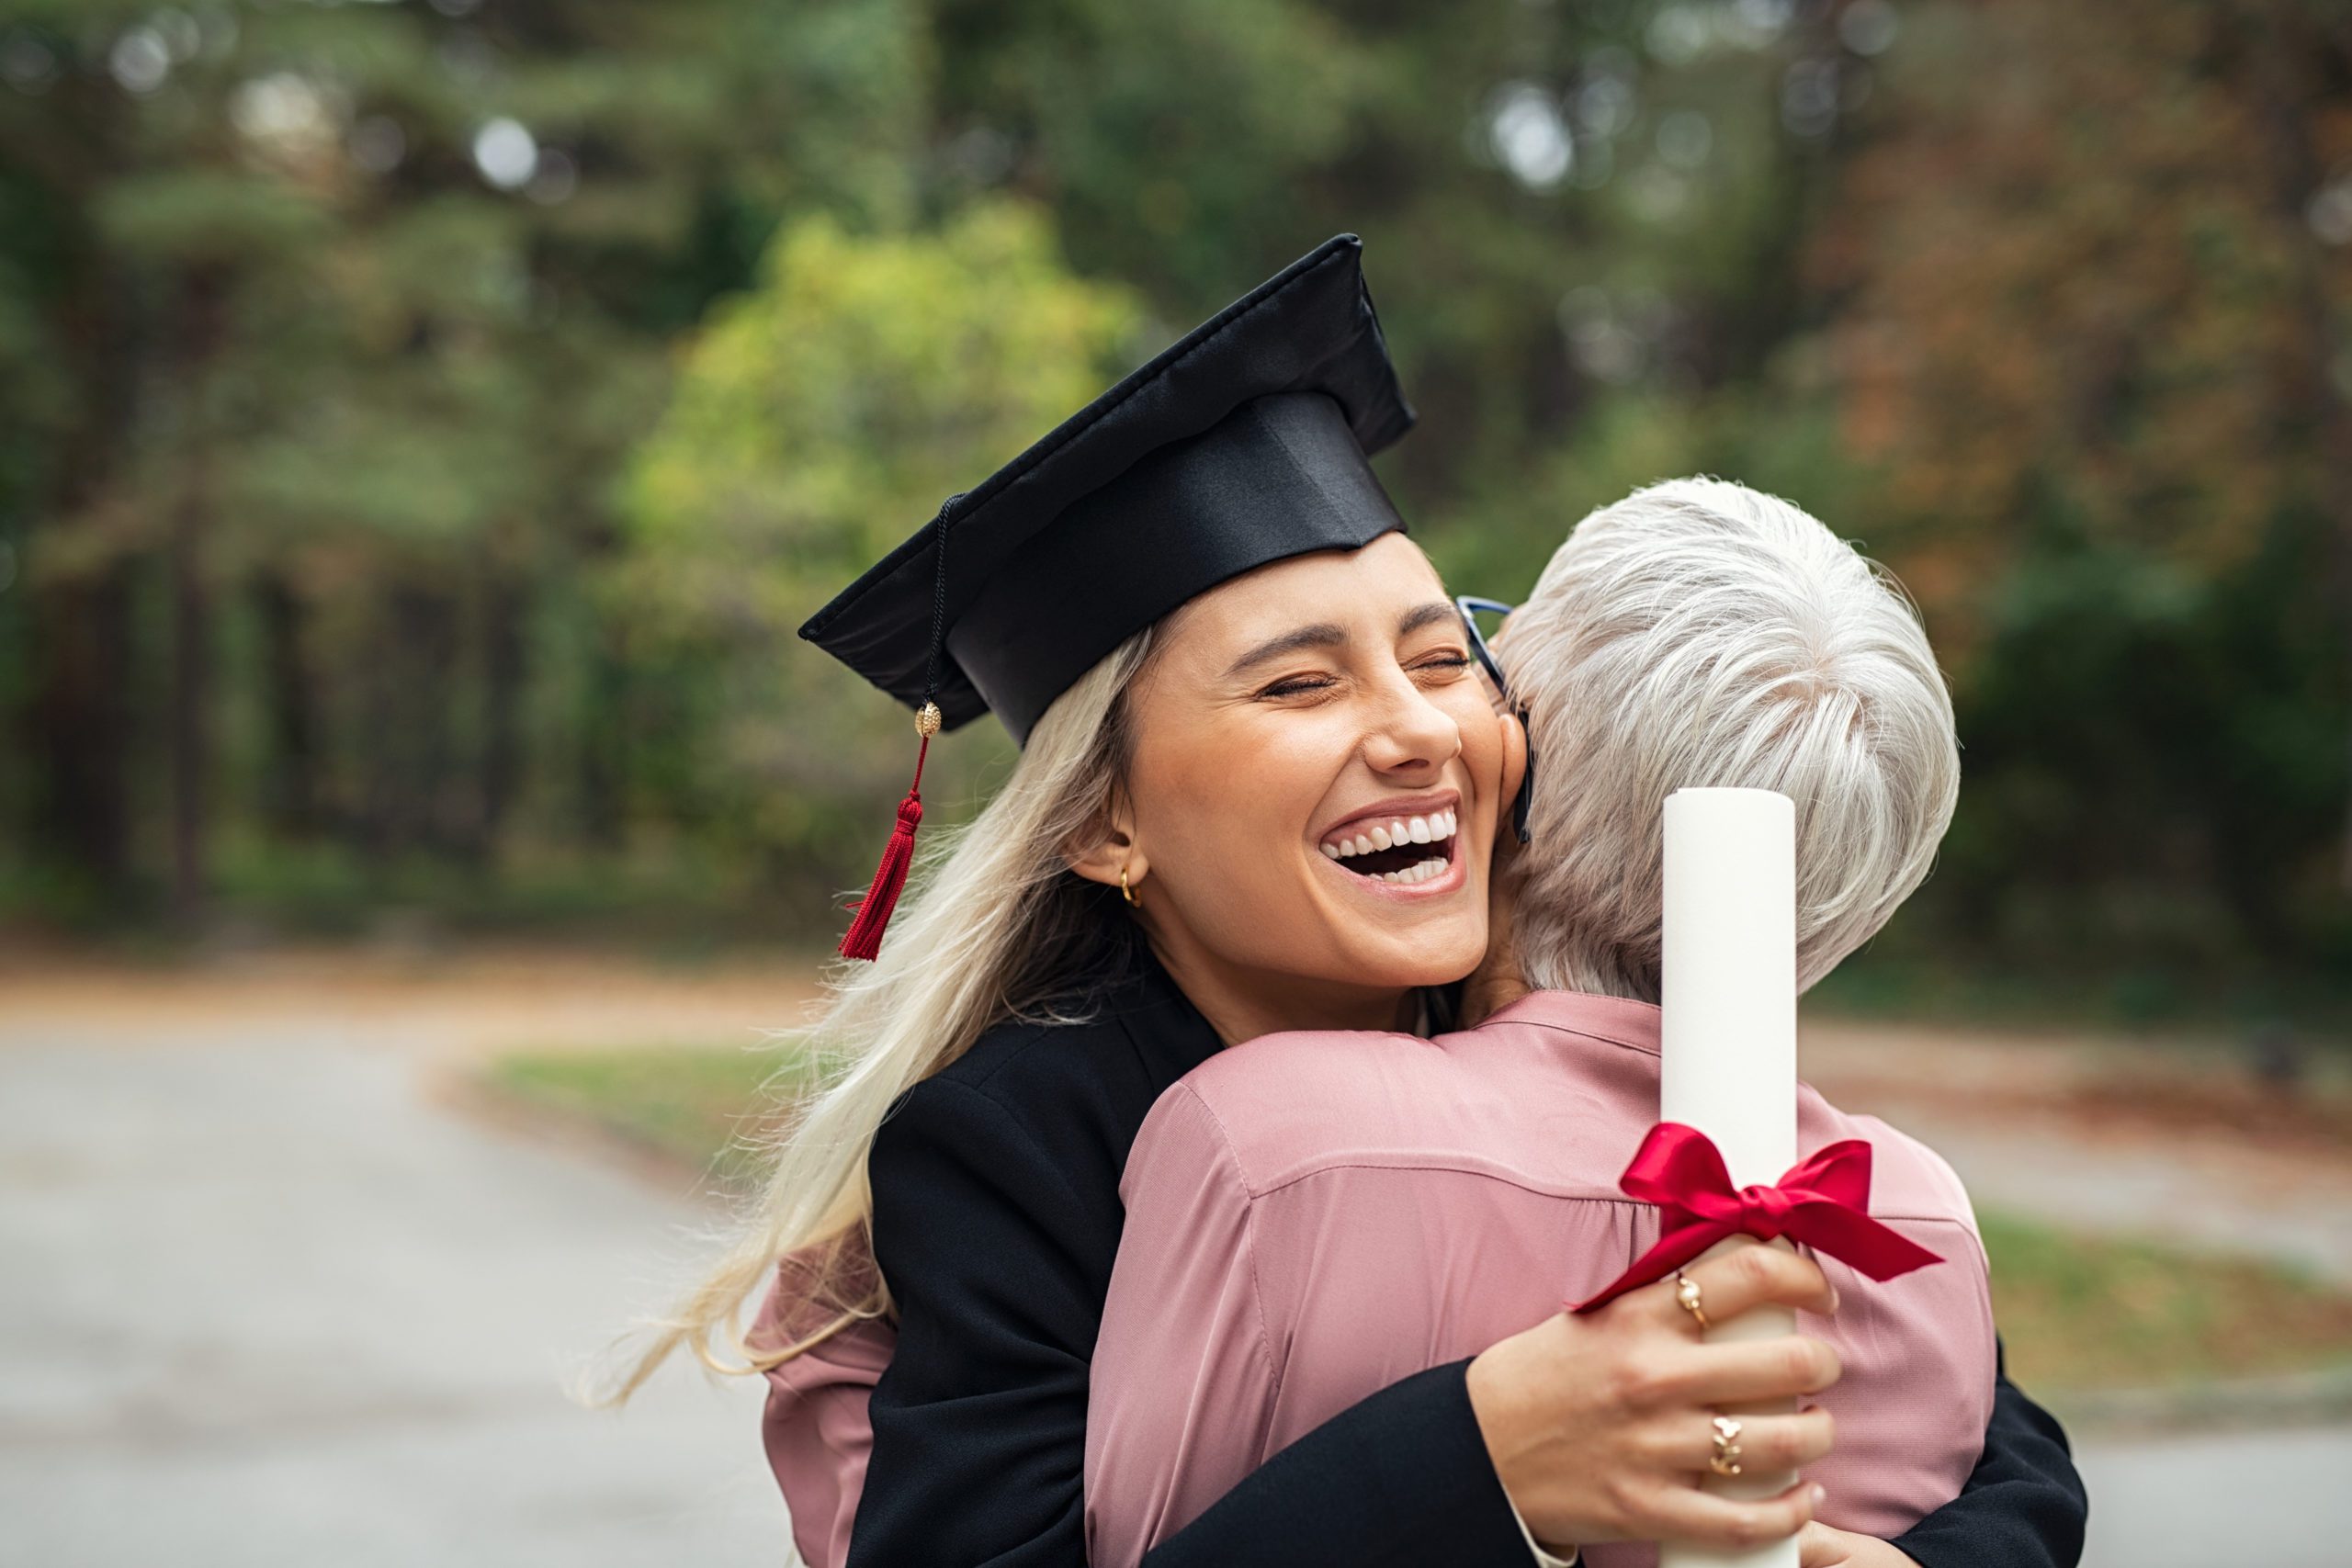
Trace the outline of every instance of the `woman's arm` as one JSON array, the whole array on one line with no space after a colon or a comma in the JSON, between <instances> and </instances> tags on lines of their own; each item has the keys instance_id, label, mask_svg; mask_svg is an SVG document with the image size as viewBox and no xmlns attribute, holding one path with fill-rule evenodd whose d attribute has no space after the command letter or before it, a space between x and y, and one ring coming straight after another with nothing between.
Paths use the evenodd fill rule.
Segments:
<instances>
[{"instance_id":1,"label":"woman's arm","mask_svg":"<svg viewBox=\"0 0 2352 1568\"><path fill-rule=\"evenodd\" d=\"M1934 1512L1892 1543L1925 1568L1973 1568L1992 1563L2007 1568L2075 1568L2082 1553L2087 1508L2086 1495L2061 1426L2007 1379L2004 1357L1997 1341L1996 1397L1981 1456L1960 1497Z\"/></svg>"},{"instance_id":2,"label":"woman's arm","mask_svg":"<svg viewBox=\"0 0 2352 1568\"><path fill-rule=\"evenodd\" d=\"M916 1088L880 1129L870 1163L876 1257L900 1310L899 1347L872 1395L873 1448L850 1545L849 1568L927 1568L941 1562L1005 1568L1083 1568L1083 1477L1088 1375L1119 1235L1115 1192L1080 1191L1009 1105L962 1081L935 1077ZM1146 1558L1147 1568L1460 1564L1464 1568L1528 1568L1529 1555L1470 1405L1464 1361L1410 1377L1351 1408L1281 1452Z\"/></svg>"},{"instance_id":3,"label":"woman's arm","mask_svg":"<svg viewBox=\"0 0 2352 1568\"><path fill-rule=\"evenodd\" d=\"M766 1371L768 1388L761 1427L767 1459L786 1500L797 1547L809 1568L840 1568L844 1562L871 1442L867 1409L873 1386L890 1360L896 1333L876 1319L853 1322L809 1349ZM839 1241L804 1248L781 1260L746 1343L763 1350L788 1345L831 1324L844 1292L826 1287L826 1275L842 1256ZM862 1232L850 1240L868 1271Z\"/></svg>"},{"instance_id":4,"label":"woman's arm","mask_svg":"<svg viewBox=\"0 0 2352 1568\"><path fill-rule=\"evenodd\" d=\"M1136 1137L1120 1188L1128 1199L1122 1237L1102 1312L1085 1420L1086 1553L1093 1568L1226 1559L1225 1529L1272 1528L1258 1519L1204 1534L1188 1531L1258 1471L1277 1441L1276 1460L1296 1445L1275 1438L1283 1371L1274 1345L1294 1331L1294 1317L1262 1293L1251 1196L1218 1120L1190 1085L1181 1082L1159 1098ZM1396 1537L1419 1541L1418 1561L1453 1561L1457 1523L1446 1517L1419 1521L1424 1453L1453 1454L1458 1477L1444 1483L1451 1494L1487 1485L1499 1491L1466 1394L1465 1362L1422 1388L1346 1412L1322 1438L1325 1463L1336 1463L1349 1517L1333 1529L1363 1536L1346 1549L1358 1558L1381 1551L1403 1554ZM1272 1487L1263 1506L1286 1515L1285 1493L1305 1483L1293 1480ZM1536 1568L1538 1548L1522 1534L1512 1559L1519 1568ZM1388 1495L1402 1484L1401 1510L1389 1511ZM1399 1456L1411 1474L1396 1476Z\"/></svg>"}]
</instances>

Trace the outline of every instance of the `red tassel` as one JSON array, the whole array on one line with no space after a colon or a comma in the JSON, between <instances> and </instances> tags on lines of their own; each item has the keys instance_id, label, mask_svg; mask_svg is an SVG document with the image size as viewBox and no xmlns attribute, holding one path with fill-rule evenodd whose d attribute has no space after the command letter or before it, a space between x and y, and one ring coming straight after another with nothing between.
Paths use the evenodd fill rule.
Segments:
<instances>
[{"instance_id":1,"label":"red tassel","mask_svg":"<svg viewBox=\"0 0 2352 1568\"><path fill-rule=\"evenodd\" d=\"M838 950L842 957L869 961L876 959L882 937L905 885L911 863L915 835L922 817L920 784L932 729L936 728L935 710L926 705L925 714L918 719L920 728L927 719L932 728L924 729L913 783L898 807L896 826L883 853L870 888L857 907L854 918Z\"/></svg>"}]
</instances>

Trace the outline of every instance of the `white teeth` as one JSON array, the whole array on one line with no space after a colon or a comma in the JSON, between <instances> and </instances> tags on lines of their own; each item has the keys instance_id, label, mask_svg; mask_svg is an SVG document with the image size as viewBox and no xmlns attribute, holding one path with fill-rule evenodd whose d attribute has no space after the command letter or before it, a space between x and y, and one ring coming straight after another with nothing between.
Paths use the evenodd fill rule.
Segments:
<instances>
[{"instance_id":1,"label":"white teeth","mask_svg":"<svg viewBox=\"0 0 2352 1568\"><path fill-rule=\"evenodd\" d=\"M1442 855L1436 855L1396 871L1363 874L1373 879L1401 886L1413 886L1443 874L1451 863ZM1344 840L1320 845L1324 854L1336 861L1371 852L1370 839L1359 838L1351 842Z\"/></svg>"},{"instance_id":2,"label":"white teeth","mask_svg":"<svg viewBox=\"0 0 2352 1568\"><path fill-rule=\"evenodd\" d=\"M1458 813L1452 808L1367 827L1351 837L1342 834L1318 846L1329 858L1337 861L1405 845L1436 843L1451 839L1458 830ZM1408 874L1412 867L1404 872L1384 874L1383 880L1420 880ZM1442 869L1444 862L1434 862Z\"/></svg>"}]
</instances>

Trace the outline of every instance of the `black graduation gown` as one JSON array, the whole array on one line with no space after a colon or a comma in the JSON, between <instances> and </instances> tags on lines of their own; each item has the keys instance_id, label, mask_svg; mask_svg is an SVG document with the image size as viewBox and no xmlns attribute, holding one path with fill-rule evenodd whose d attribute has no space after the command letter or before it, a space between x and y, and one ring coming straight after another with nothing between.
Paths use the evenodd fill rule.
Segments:
<instances>
[{"instance_id":1,"label":"black graduation gown","mask_svg":"<svg viewBox=\"0 0 2352 1568\"><path fill-rule=\"evenodd\" d=\"M965 1055L902 1097L880 1130L870 1158L874 1254L900 1311L896 1353L871 1396L873 1446L851 1542L848 1568L1084 1568L1082 1470L1090 1362L1125 1218L1117 1187L1134 1137L1158 1095L1222 1045L1208 1023L1148 958L1081 1023L999 1025ZM1147 1559L1148 1568L1529 1568L1531 1558L1487 1455L1465 1390L1466 1359L1411 1376L1360 1402L1278 1454ZM1927 1568L2073 1568L2080 1554L2086 1502L2060 1427L2002 1377L1981 1460L1963 1494L1894 1542Z\"/></svg>"}]
</instances>

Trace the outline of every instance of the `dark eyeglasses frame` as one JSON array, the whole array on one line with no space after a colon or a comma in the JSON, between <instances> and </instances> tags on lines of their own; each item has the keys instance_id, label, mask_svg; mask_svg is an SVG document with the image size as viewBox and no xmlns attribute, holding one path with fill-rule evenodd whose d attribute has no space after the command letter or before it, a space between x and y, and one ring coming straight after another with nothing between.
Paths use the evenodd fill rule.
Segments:
<instances>
[{"instance_id":1,"label":"dark eyeglasses frame","mask_svg":"<svg viewBox=\"0 0 2352 1568\"><path fill-rule=\"evenodd\" d=\"M1506 618L1516 607L1503 602L1470 595L1460 595L1453 601L1464 625L1474 655L1494 685L1496 693L1521 724L1525 750L1522 781L1512 806L1512 826L1520 845L1532 841L1530 817L1535 772L1535 761L1526 709L1511 698L1509 684L1476 623L1476 614L1490 614Z\"/></svg>"}]
</instances>

